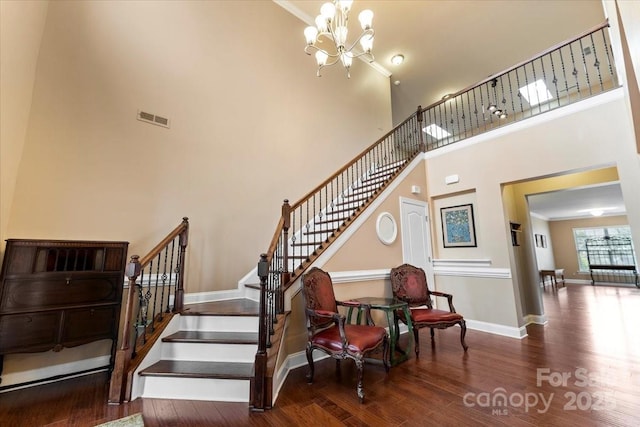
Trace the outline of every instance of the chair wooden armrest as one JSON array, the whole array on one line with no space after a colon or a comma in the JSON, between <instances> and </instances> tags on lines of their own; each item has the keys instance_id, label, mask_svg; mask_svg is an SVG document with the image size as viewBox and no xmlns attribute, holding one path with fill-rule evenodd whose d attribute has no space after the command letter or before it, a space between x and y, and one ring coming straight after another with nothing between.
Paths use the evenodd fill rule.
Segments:
<instances>
[{"instance_id":1,"label":"chair wooden armrest","mask_svg":"<svg viewBox=\"0 0 640 427\"><path fill-rule=\"evenodd\" d=\"M455 313L456 313L452 300L453 300L453 295L451 294L446 293L438 291L433 291L429 290L429 295L434 295L439 297L443 297L447 298L447 300L449 307L450 312Z\"/></svg>"},{"instance_id":2,"label":"chair wooden armrest","mask_svg":"<svg viewBox=\"0 0 640 427\"><path fill-rule=\"evenodd\" d=\"M339 306L349 307L349 323L352 320L350 319L352 311L351 310L355 308L359 310L364 310L366 322L367 325L375 325L371 316L371 308L370 304L363 303L356 301L349 300L345 301L340 301L336 300L336 304ZM360 315L357 316L360 318Z\"/></svg>"}]
</instances>

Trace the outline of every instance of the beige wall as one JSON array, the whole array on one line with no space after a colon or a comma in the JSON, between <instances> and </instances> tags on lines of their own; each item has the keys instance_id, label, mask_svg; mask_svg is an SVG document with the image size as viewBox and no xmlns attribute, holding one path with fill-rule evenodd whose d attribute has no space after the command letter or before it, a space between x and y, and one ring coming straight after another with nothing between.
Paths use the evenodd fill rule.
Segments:
<instances>
[{"instance_id":1,"label":"beige wall","mask_svg":"<svg viewBox=\"0 0 640 427\"><path fill-rule=\"evenodd\" d=\"M389 80L357 60L349 80L341 68L328 69L317 79L313 59L303 53L300 36L305 24L272 2L92 2L58 1L50 4L36 76L31 117L6 236L18 238L105 239L130 240L130 254L146 252L185 216L190 217L191 235L188 253L187 292L236 288L238 280L253 267L271 239L284 197L294 201L391 128ZM171 118L170 130L135 120L138 108Z\"/></svg>"},{"instance_id":2,"label":"beige wall","mask_svg":"<svg viewBox=\"0 0 640 427\"><path fill-rule=\"evenodd\" d=\"M5 242L16 181L29 121L37 60L49 2L45 1L4 1L0 2L0 169L0 256L4 250Z\"/></svg>"},{"instance_id":3,"label":"beige wall","mask_svg":"<svg viewBox=\"0 0 640 427\"><path fill-rule=\"evenodd\" d=\"M640 155L640 90L639 86L640 78L640 4L636 1L624 1L616 0L616 8L608 8L612 15L615 11L614 28L619 25L620 31L620 47L623 52L626 77L626 89L628 94L630 110L630 114L633 120L635 129L636 137L637 151Z\"/></svg>"},{"instance_id":4,"label":"beige wall","mask_svg":"<svg viewBox=\"0 0 640 427\"><path fill-rule=\"evenodd\" d=\"M306 25L272 2L136 2L58 1L50 3L45 24L46 2L7 2L2 0L2 135L1 238L32 238L130 240L129 254L147 252L186 216L190 217L191 235L187 258L187 293L235 288L239 279L252 269L273 235L283 198L298 198L391 128L389 80L358 60L353 66L350 80L341 68L328 69L317 79L313 59L304 54L301 35ZM23 364L24 355L8 355L5 359L3 386L32 374L33 367L58 365L73 372L74 361L107 354L109 346L93 344L55 353L35 353ZM170 130L135 120L138 108L171 118Z\"/></svg>"},{"instance_id":5,"label":"beige wall","mask_svg":"<svg viewBox=\"0 0 640 427\"><path fill-rule=\"evenodd\" d=\"M541 315L543 310L538 289L532 285L537 283L538 277L533 254L528 246L527 233L530 229L525 200L522 194L514 193L512 199L515 205L507 209L503 205L502 185L546 177L615 164L618 168L623 194L630 218L633 214L640 219L640 195L636 188L640 178L640 166L635 159L635 143L630 123L619 118L624 115L624 98L612 99L608 102L583 110L567 108L528 120L520 128L514 124L508 134L497 135L489 141L474 144L468 143L468 147L439 155L434 152L434 157L427 160L427 179L430 197L444 200L471 192L475 192L476 229L479 247L455 251L459 258L490 259L492 267L511 268L510 256L521 257L516 276L509 280L494 280L493 283L503 282L501 287L495 286L467 305L457 302L456 307L462 313L473 312L474 306L509 305L524 303L522 314ZM523 228L524 245L516 249L511 246L508 225L510 220L521 223ZM479 280L472 277L458 277L456 281L457 292L476 292ZM494 316L494 322L509 325L523 321L509 317L498 319ZM457 173L460 178L459 183L447 186L444 177ZM444 291L445 279L436 275L436 285ZM516 317L519 310L516 306L508 315ZM441 240L441 230L435 229L436 240ZM524 283L518 285L518 275ZM513 219L506 215L517 215ZM466 145L462 141L460 148Z\"/></svg>"},{"instance_id":6,"label":"beige wall","mask_svg":"<svg viewBox=\"0 0 640 427\"><path fill-rule=\"evenodd\" d=\"M560 266L556 267L554 256L553 240L550 233L549 221L540 218L536 218L532 214L531 219L531 233L530 240L533 245L535 253L536 263L537 270L547 269L564 268ZM537 234L544 237L540 238L545 240L546 246L542 246L542 242L536 243L535 238L536 233Z\"/></svg>"},{"instance_id":7,"label":"beige wall","mask_svg":"<svg viewBox=\"0 0 640 427\"><path fill-rule=\"evenodd\" d=\"M628 220L626 216L603 216L603 217L554 221L549 222L549 226L553 244L553 253L556 260L557 268L565 268L565 279L590 280L589 275L582 274L578 273L578 263L573 231L574 228L584 228L610 226L628 225Z\"/></svg>"},{"instance_id":8,"label":"beige wall","mask_svg":"<svg viewBox=\"0 0 640 427\"><path fill-rule=\"evenodd\" d=\"M411 172L378 208L373 211L354 236L347 241L325 264L322 268L330 272L365 270L390 269L403 263L402 246L402 235L400 211L400 197L415 199L424 201L424 194L411 194L411 185L420 185L424 191L424 184L425 174L424 163L420 163ZM398 229L396 241L389 245L384 244L377 238L376 225L378 216L384 212L389 212L395 219Z\"/></svg>"}]
</instances>

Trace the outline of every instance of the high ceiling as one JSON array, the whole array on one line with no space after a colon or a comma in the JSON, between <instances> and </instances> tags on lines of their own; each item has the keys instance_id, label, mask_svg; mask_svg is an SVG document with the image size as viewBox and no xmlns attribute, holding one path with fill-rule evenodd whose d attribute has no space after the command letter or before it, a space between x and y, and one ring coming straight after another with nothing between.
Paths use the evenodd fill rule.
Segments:
<instances>
[{"instance_id":1,"label":"high ceiling","mask_svg":"<svg viewBox=\"0 0 640 427\"><path fill-rule=\"evenodd\" d=\"M485 79L604 22L605 17L601 0L435 0L431 1L375 0L354 0L348 29L352 33L348 40L353 40L360 31L357 16L364 8L374 11L373 26L375 32L374 51L376 63L392 73L390 80L394 123L399 123L413 113L419 104L425 107L441 99L445 94L454 93ZM310 24L319 13L323 0L275 1ZM399 66L391 65L390 58L399 52L405 56L405 62ZM358 79L358 70L367 65L356 60L352 68L352 79ZM301 29L299 34L291 35L300 38L300 53L303 54L304 38ZM324 72L345 73L338 64Z\"/></svg>"},{"instance_id":2,"label":"high ceiling","mask_svg":"<svg viewBox=\"0 0 640 427\"><path fill-rule=\"evenodd\" d=\"M349 42L360 32L357 17L361 10L368 9L374 11L373 26L375 33L374 51L376 68L390 75L393 121L398 124L414 112L419 104L425 107L440 100L444 95L457 92L533 57L539 53L603 23L606 19L600 0L356 0L352 4ZM625 213L619 183L531 196L529 200L531 212L549 219L590 217L589 208L617 206L616 211L606 211L604 215ZM305 22L293 36L300 38L300 54L303 55L304 41L302 29L313 22L325 0L273 0ZM350 77L357 80L359 70L367 66L364 62L354 61ZM404 54L405 62L397 67L389 59L396 54ZM322 73L346 73L340 64L326 69Z\"/></svg>"}]
</instances>

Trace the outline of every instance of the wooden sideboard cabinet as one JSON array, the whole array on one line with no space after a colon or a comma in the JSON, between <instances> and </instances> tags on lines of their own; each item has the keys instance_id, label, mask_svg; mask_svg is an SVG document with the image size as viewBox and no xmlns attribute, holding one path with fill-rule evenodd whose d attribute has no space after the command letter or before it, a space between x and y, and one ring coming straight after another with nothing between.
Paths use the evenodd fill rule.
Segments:
<instances>
[{"instance_id":1,"label":"wooden sideboard cabinet","mask_svg":"<svg viewBox=\"0 0 640 427\"><path fill-rule=\"evenodd\" d=\"M2 361L5 354L56 351L104 339L112 339L111 359L109 369L113 368L118 332L128 242L40 240L28 239L8 239L0 277L0 376L2 372Z\"/></svg>"}]
</instances>

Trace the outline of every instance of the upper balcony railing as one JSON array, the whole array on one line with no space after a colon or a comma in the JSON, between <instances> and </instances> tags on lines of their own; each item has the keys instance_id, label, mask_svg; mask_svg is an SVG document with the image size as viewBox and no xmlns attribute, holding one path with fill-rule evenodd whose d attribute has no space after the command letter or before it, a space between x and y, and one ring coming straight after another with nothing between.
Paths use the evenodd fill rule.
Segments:
<instances>
[{"instance_id":1,"label":"upper balcony railing","mask_svg":"<svg viewBox=\"0 0 640 427\"><path fill-rule=\"evenodd\" d=\"M474 86L446 96L440 101L422 110L426 147L427 152L485 132L565 106L618 87L618 81L609 38L608 21L568 41L556 45L535 57L488 78Z\"/></svg>"}]
</instances>

